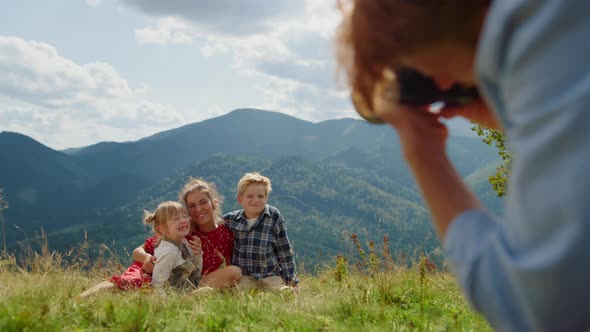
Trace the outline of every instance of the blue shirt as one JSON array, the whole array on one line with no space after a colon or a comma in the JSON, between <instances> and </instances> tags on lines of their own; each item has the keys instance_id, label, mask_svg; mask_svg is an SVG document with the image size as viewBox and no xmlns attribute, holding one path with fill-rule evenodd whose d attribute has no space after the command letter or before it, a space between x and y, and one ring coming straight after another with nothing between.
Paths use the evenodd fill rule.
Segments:
<instances>
[{"instance_id":1,"label":"blue shirt","mask_svg":"<svg viewBox=\"0 0 590 332\"><path fill-rule=\"evenodd\" d=\"M590 17L590 1L558 0L494 0L488 13L478 47L476 70L481 90L503 124L513 159L504 219L497 219L484 211L475 210L462 213L451 224L446 235L445 250L449 265L474 308L484 314L495 329L505 331L569 331L590 328Z\"/></svg>"},{"instance_id":2,"label":"blue shirt","mask_svg":"<svg viewBox=\"0 0 590 332\"><path fill-rule=\"evenodd\" d=\"M274 276L281 276L288 283L298 283L295 271L294 255L286 231L286 222L279 210L272 206L266 205L264 210L251 227L248 226L243 210L233 211L223 216L227 227L234 232L234 249L232 259L232 264L239 266L244 274L259 279Z\"/></svg>"}]
</instances>

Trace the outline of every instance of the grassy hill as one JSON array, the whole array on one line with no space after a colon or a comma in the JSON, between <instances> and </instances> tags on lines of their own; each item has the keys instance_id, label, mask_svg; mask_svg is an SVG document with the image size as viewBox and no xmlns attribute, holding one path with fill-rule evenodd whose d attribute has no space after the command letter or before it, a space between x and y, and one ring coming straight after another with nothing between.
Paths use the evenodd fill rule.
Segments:
<instances>
[{"instance_id":1,"label":"grassy hill","mask_svg":"<svg viewBox=\"0 0 590 332\"><path fill-rule=\"evenodd\" d=\"M492 331L484 319L471 311L452 277L447 273L429 270L426 264L417 264L410 268L393 264L380 256L370 268L357 268L354 259L342 260L325 264L321 272L313 276L301 272L298 295L290 292L272 293L234 289L194 294L182 294L169 290L165 301L148 287L136 291L118 292L107 292L82 300L75 299L80 292L114 274L121 273L122 269L115 261L97 261L90 263L80 253L66 254L31 251L19 265L13 256L0 255L0 331L114 330L119 331L191 331L196 330L219 331L436 331Z\"/></svg>"}]
</instances>

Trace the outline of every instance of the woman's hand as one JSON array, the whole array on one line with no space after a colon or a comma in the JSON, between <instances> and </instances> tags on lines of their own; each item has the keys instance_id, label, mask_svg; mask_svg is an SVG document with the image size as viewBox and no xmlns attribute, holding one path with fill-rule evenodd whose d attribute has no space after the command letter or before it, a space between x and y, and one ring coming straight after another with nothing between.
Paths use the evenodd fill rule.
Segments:
<instances>
[{"instance_id":1,"label":"woman's hand","mask_svg":"<svg viewBox=\"0 0 590 332\"><path fill-rule=\"evenodd\" d=\"M203 253L200 239L196 236L193 236L191 240L190 239L189 244L192 250L194 255L197 256L201 255Z\"/></svg>"},{"instance_id":2,"label":"woman's hand","mask_svg":"<svg viewBox=\"0 0 590 332\"><path fill-rule=\"evenodd\" d=\"M143 263L142 268L145 272L149 273L153 273L153 271L157 258L149 254L148 253L145 260Z\"/></svg>"}]
</instances>

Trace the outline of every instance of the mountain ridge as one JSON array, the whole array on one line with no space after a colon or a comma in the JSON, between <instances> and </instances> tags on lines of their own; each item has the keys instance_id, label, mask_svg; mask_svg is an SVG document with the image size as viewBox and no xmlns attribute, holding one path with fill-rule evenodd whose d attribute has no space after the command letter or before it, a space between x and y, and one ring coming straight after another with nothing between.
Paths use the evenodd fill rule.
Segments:
<instances>
[{"instance_id":1,"label":"mountain ridge","mask_svg":"<svg viewBox=\"0 0 590 332\"><path fill-rule=\"evenodd\" d=\"M382 219L389 201L400 202L397 208L406 212L407 218L424 220L425 208L400 151L397 135L388 126L373 126L361 120L346 118L313 123L280 113L253 109L239 109L222 116L158 133L133 142L103 142L68 153L54 150L31 138L17 133L0 133L0 185L10 206L4 213L6 223L18 225L24 233L33 234L42 226L64 246L68 243L59 234L73 235L71 230L96 224L99 232L116 237L116 230L107 231L112 218L120 224L132 221L130 216L138 214L140 204L131 202L148 192L153 197L175 199L179 187L163 189L158 184L162 181L172 181L178 186L181 176L202 176L197 172L208 172L214 182L220 181L233 198L232 189L241 172L252 171L234 164L245 158L248 165L274 165L273 182L279 192L290 190L288 196L324 203L320 217L323 222L341 224L328 227L334 232L345 224L353 228L354 220L338 211L346 211L362 220L367 218ZM475 138L450 137L448 141L449 155L463 176L469 176L483 198L499 202L484 185L489 163L499 160L496 152ZM289 212L299 219L307 220L304 211L293 202L285 203ZM10 228L6 235L13 249L23 237L19 231ZM202 164L216 158L230 158L219 167ZM358 184L359 193L349 194L342 190L354 191L353 187L343 187L342 181ZM287 172L280 172L278 167L302 175L307 179L297 179ZM301 183L305 197L297 197L296 183ZM354 201L337 197L335 193L357 197ZM306 236L330 238L325 233ZM423 236L433 237L420 225ZM308 231L304 229L294 233L302 236ZM312 178L319 184L315 187L309 182ZM313 251L313 244L308 244L307 252ZM187 169L198 173L185 175ZM222 174L234 174L230 180ZM408 242L419 245L415 238ZM485 171L477 172L481 167L488 167ZM322 179L329 179L334 183L325 183ZM342 224L335 220L348 220Z\"/></svg>"}]
</instances>

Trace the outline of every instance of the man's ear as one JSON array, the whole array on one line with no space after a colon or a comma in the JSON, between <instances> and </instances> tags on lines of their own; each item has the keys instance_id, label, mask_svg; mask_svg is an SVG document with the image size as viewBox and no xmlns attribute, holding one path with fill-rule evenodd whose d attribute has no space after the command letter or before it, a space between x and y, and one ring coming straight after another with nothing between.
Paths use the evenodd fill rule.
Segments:
<instances>
[{"instance_id":1,"label":"man's ear","mask_svg":"<svg viewBox=\"0 0 590 332\"><path fill-rule=\"evenodd\" d=\"M237 196L236 195L239 204L242 204L241 197L240 193L239 195L238 193Z\"/></svg>"}]
</instances>

